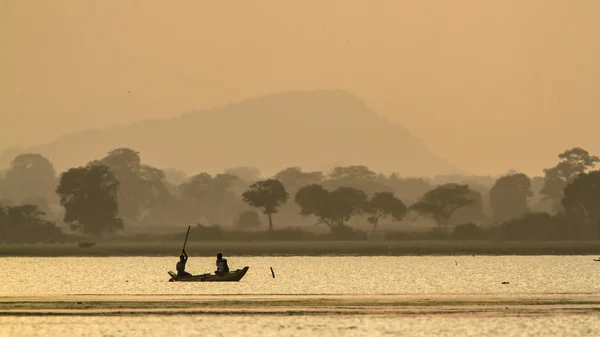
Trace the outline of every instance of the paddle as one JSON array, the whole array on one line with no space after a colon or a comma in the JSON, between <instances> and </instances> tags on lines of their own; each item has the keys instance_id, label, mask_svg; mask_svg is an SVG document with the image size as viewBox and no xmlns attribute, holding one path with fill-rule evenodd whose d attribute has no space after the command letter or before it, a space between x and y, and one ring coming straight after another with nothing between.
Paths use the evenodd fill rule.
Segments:
<instances>
[{"instance_id":1,"label":"paddle","mask_svg":"<svg viewBox=\"0 0 600 337\"><path fill-rule=\"evenodd\" d=\"M184 244L182 250L182 251L186 249L185 248L187 241L189 233L191 226L188 226L188 228L185 239Z\"/></svg>"},{"instance_id":2,"label":"paddle","mask_svg":"<svg viewBox=\"0 0 600 337\"><path fill-rule=\"evenodd\" d=\"M189 233L191 227L189 224L188 228L184 242L182 250L182 254L183 252L185 249L185 248L187 241Z\"/></svg>"}]
</instances>

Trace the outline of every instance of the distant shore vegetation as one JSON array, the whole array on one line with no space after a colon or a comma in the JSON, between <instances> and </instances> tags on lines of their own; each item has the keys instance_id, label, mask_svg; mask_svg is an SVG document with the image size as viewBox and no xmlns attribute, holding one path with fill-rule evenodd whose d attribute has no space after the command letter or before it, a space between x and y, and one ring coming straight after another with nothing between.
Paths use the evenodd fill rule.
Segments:
<instances>
[{"instance_id":1,"label":"distant shore vegetation","mask_svg":"<svg viewBox=\"0 0 600 337\"><path fill-rule=\"evenodd\" d=\"M259 169L249 167L235 167L214 175L201 172L191 177L176 169L161 169L144 164L140 154L135 149L119 148L112 150L103 158L57 173L49 159L34 153L19 154L0 176L0 244L51 243L138 240L176 240L191 224L190 241L423 241L448 240L491 241L576 241L600 239L600 170L595 169L600 160L577 146L560 153L556 165L542 171L543 175L532 177L512 170L501 177L450 175L427 178L377 173L361 165L335 167L331 172L305 171L298 167L287 167L270 177L261 177Z\"/></svg>"}]
</instances>

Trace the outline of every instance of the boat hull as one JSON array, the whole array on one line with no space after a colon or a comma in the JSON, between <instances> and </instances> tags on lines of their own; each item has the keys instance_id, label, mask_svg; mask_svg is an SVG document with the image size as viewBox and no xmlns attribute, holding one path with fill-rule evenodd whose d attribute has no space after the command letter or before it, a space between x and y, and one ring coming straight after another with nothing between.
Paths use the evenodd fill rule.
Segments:
<instances>
[{"instance_id":1,"label":"boat hull","mask_svg":"<svg viewBox=\"0 0 600 337\"><path fill-rule=\"evenodd\" d=\"M188 276L178 277L175 272L169 271L168 273L171 277L170 282L233 282L240 281L244 277L250 267L247 266L242 269L238 269L234 271L231 271L227 274L205 274Z\"/></svg>"}]
</instances>

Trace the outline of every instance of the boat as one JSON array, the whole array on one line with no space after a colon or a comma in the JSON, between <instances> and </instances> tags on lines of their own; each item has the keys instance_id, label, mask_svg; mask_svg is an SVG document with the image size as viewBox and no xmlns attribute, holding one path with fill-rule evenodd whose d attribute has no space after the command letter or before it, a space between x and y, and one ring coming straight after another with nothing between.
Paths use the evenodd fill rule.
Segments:
<instances>
[{"instance_id":1,"label":"boat","mask_svg":"<svg viewBox=\"0 0 600 337\"><path fill-rule=\"evenodd\" d=\"M593 259L593 261L600 261L600 258L596 259Z\"/></svg>"},{"instance_id":2,"label":"boat","mask_svg":"<svg viewBox=\"0 0 600 337\"><path fill-rule=\"evenodd\" d=\"M189 276L185 276L179 277L176 273L172 271L168 271L168 273L171 277L168 282L231 282L240 281L244 277L250 267L246 266L242 269L238 269L225 274L211 274L209 273Z\"/></svg>"},{"instance_id":3,"label":"boat","mask_svg":"<svg viewBox=\"0 0 600 337\"><path fill-rule=\"evenodd\" d=\"M212 274L208 273L196 275L186 276L179 277L176 273L172 271L168 271L168 273L171 277L168 282L231 282L240 281L244 277L250 267L246 266L242 269L238 269L227 273ZM187 232L185 238L182 250L182 253L185 249L191 226L188 226Z\"/></svg>"}]
</instances>

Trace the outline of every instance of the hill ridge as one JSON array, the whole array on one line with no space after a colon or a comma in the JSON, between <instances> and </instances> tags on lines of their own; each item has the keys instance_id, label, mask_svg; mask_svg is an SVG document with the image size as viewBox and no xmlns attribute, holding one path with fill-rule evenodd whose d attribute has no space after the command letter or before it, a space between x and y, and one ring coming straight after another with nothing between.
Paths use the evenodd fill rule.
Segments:
<instances>
[{"instance_id":1,"label":"hill ridge","mask_svg":"<svg viewBox=\"0 0 600 337\"><path fill-rule=\"evenodd\" d=\"M194 109L172 118L149 119L125 125L89 129L61 136L50 142L23 150L27 152L36 152L48 157L60 172L69 167L84 165L89 161L105 155L109 150L119 147L129 147L140 151L143 162L159 167L176 167L190 174L202 172L219 172L227 168L238 166L254 166L269 174L290 166L300 166L307 170L318 169L334 165L365 165L382 172L398 172L403 175L422 176L465 172L444 159L431 153L424 140L416 136L403 126L392 122L372 109L359 97L347 91L339 89L281 92L249 98L206 109ZM1 153L0 162L5 164L12 159Z\"/></svg>"}]
</instances>

